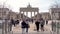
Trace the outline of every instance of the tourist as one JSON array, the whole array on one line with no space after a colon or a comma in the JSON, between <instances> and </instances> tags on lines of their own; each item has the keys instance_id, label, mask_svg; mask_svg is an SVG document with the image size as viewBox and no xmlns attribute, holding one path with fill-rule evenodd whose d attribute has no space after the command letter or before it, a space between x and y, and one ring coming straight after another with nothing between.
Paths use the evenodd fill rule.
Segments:
<instances>
[{"instance_id":1,"label":"tourist","mask_svg":"<svg viewBox=\"0 0 60 34\"><path fill-rule=\"evenodd\" d=\"M44 26L45 22L42 17L40 21L41 27L41 31L44 31Z\"/></svg>"},{"instance_id":2,"label":"tourist","mask_svg":"<svg viewBox=\"0 0 60 34\"><path fill-rule=\"evenodd\" d=\"M31 19L31 20L33 24L33 19Z\"/></svg>"},{"instance_id":3,"label":"tourist","mask_svg":"<svg viewBox=\"0 0 60 34\"><path fill-rule=\"evenodd\" d=\"M25 21L22 21L21 26L22 30L22 34L26 34L25 33L26 24Z\"/></svg>"},{"instance_id":4,"label":"tourist","mask_svg":"<svg viewBox=\"0 0 60 34\"><path fill-rule=\"evenodd\" d=\"M37 20L35 23L37 32L39 32L39 23L41 23Z\"/></svg>"},{"instance_id":5,"label":"tourist","mask_svg":"<svg viewBox=\"0 0 60 34\"><path fill-rule=\"evenodd\" d=\"M46 26L48 24L48 20L46 20Z\"/></svg>"},{"instance_id":6,"label":"tourist","mask_svg":"<svg viewBox=\"0 0 60 34\"><path fill-rule=\"evenodd\" d=\"M15 23L14 19L11 19L12 26L13 24L14 26L15 28Z\"/></svg>"},{"instance_id":7,"label":"tourist","mask_svg":"<svg viewBox=\"0 0 60 34\"><path fill-rule=\"evenodd\" d=\"M12 31L12 25L14 24L14 20L12 18L9 23L9 29L10 27L9 31Z\"/></svg>"},{"instance_id":8,"label":"tourist","mask_svg":"<svg viewBox=\"0 0 60 34\"><path fill-rule=\"evenodd\" d=\"M17 25L19 25L19 20L16 20L15 23Z\"/></svg>"},{"instance_id":9,"label":"tourist","mask_svg":"<svg viewBox=\"0 0 60 34\"><path fill-rule=\"evenodd\" d=\"M27 19L26 22L26 31L28 34L28 30L30 27Z\"/></svg>"}]
</instances>

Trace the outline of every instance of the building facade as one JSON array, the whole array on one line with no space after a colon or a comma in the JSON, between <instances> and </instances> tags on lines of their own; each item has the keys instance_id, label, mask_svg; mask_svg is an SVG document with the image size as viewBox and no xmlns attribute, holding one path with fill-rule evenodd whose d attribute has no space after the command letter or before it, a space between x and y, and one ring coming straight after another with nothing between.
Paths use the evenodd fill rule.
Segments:
<instances>
[{"instance_id":1,"label":"building facade","mask_svg":"<svg viewBox=\"0 0 60 34\"><path fill-rule=\"evenodd\" d=\"M51 16L49 12L44 12L46 13L41 13L43 19L46 20L50 20L51 18Z\"/></svg>"},{"instance_id":2,"label":"building facade","mask_svg":"<svg viewBox=\"0 0 60 34\"><path fill-rule=\"evenodd\" d=\"M7 16L9 12L9 9L7 8L0 8L0 19L5 19Z\"/></svg>"},{"instance_id":3,"label":"building facade","mask_svg":"<svg viewBox=\"0 0 60 34\"><path fill-rule=\"evenodd\" d=\"M9 15L9 19L18 19L18 14L10 10L8 17Z\"/></svg>"},{"instance_id":4,"label":"building facade","mask_svg":"<svg viewBox=\"0 0 60 34\"><path fill-rule=\"evenodd\" d=\"M51 17L54 21L55 19L60 20L60 8L52 8L50 9Z\"/></svg>"},{"instance_id":5,"label":"building facade","mask_svg":"<svg viewBox=\"0 0 60 34\"><path fill-rule=\"evenodd\" d=\"M18 17L19 15L11 10L8 9L10 8L0 8L0 19L9 19L13 18L14 19L18 19Z\"/></svg>"}]
</instances>

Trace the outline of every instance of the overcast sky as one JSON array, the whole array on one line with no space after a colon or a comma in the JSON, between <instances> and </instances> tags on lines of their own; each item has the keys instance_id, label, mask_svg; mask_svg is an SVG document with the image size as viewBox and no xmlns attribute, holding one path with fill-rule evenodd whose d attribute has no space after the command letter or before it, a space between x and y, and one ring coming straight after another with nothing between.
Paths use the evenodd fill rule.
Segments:
<instances>
[{"instance_id":1,"label":"overcast sky","mask_svg":"<svg viewBox=\"0 0 60 34\"><path fill-rule=\"evenodd\" d=\"M54 2L54 0L6 0L8 1L4 0L0 0L0 5L4 3L2 2L5 2L5 6L9 7L11 9L15 12L19 12L19 8L22 7L28 7L26 6L30 3L31 6L34 7L38 7L39 8L39 12L48 12L48 10L50 7Z\"/></svg>"},{"instance_id":2,"label":"overcast sky","mask_svg":"<svg viewBox=\"0 0 60 34\"><path fill-rule=\"evenodd\" d=\"M28 7L26 6L30 3L31 6L34 7L38 7L40 9L39 12L48 12L48 10L52 3L55 3L51 0L6 0L8 1L4 0L0 0L0 4L3 4L1 3L5 2L5 5L11 8L13 11L18 12L19 12L19 8L22 7Z\"/></svg>"}]
</instances>

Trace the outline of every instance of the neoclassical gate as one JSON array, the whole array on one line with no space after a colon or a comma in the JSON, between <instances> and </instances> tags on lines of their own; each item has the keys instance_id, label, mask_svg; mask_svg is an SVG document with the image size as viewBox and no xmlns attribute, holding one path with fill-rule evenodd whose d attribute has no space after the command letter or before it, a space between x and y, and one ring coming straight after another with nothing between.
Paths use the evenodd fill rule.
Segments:
<instances>
[{"instance_id":1,"label":"neoclassical gate","mask_svg":"<svg viewBox=\"0 0 60 34\"><path fill-rule=\"evenodd\" d=\"M22 6L20 9L20 19L24 19L26 17L24 17L24 13L26 13L27 18L28 16L28 12L30 12L31 13L31 17L32 17L32 13L34 13L33 15L35 16L37 12L37 14L39 13L39 9L35 7L34 8L30 6L30 3L28 6L23 8ZM21 15L22 13L23 15L23 16ZM29 14L29 16L30 16L30 15ZM37 17L38 17L39 16L37 16Z\"/></svg>"}]
</instances>

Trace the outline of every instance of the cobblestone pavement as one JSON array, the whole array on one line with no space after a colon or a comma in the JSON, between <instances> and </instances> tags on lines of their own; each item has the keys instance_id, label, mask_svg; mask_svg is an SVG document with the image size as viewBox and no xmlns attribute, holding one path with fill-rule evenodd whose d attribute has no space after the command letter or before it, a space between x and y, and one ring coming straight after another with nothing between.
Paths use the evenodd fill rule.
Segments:
<instances>
[{"instance_id":1,"label":"cobblestone pavement","mask_svg":"<svg viewBox=\"0 0 60 34\"><path fill-rule=\"evenodd\" d=\"M33 30L36 29L34 22L32 25L32 23L28 23L30 24L29 33L30 34L38 34L36 33L40 34L44 34L42 33L47 34L50 34L51 32L51 26L49 22L49 24L44 26L45 31L43 32L40 31L42 30L38 30L41 32L37 32ZM15 28L13 25L12 31L13 29L13 34L21 34L22 30L21 28L21 24L17 25Z\"/></svg>"}]
</instances>

